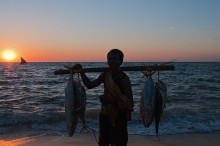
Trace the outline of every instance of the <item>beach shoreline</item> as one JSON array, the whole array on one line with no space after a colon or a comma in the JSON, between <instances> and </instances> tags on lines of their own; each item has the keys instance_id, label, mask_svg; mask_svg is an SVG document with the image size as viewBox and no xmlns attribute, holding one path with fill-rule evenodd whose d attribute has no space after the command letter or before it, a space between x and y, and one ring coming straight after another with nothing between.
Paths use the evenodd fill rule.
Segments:
<instances>
[{"instance_id":1,"label":"beach shoreline","mask_svg":"<svg viewBox=\"0 0 220 146\"><path fill-rule=\"evenodd\" d=\"M66 133L64 134L56 131L36 130L18 130L10 132L4 133L6 134L1 133L0 144L2 146L11 145L9 146L14 146L18 145L25 146L41 145L54 146L68 145L75 146L96 146L98 145L92 133L84 133L82 134L76 133L71 137L69 137ZM141 145L150 146L171 146L169 145L176 146L184 145L203 146L210 145L215 146L219 145L220 141L219 136L220 138L220 131L213 131L215 132L205 133L188 133L169 135L161 135L160 138L160 142L155 136L147 135L129 135L128 138L128 146L143 146ZM98 140L98 133L96 133L96 136Z\"/></svg>"}]
</instances>

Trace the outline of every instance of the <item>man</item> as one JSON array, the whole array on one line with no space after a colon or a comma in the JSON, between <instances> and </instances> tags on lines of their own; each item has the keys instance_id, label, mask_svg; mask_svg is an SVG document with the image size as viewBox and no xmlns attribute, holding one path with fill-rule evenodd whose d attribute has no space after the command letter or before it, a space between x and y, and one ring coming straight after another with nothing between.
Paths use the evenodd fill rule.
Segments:
<instances>
[{"instance_id":1,"label":"man","mask_svg":"<svg viewBox=\"0 0 220 146\"><path fill-rule=\"evenodd\" d=\"M104 83L104 95L100 95L100 100L102 104L100 113L99 118L99 146L107 146L110 144L113 146L126 146L128 141L127 122L131 120L131 113L133 110L133 97L132 93L130 80L128 76L120 69L120 65L123 63L123 59L124 55L120 50L116 49L112 49L107 56L107 60L109 71L101 73L97 79L93 81L90 81L84 72L80 72L84 85L89 89L96 87L103 83ZM76 69L82 68L81 64L77 64Z\"/></svg>"}]
</instances>

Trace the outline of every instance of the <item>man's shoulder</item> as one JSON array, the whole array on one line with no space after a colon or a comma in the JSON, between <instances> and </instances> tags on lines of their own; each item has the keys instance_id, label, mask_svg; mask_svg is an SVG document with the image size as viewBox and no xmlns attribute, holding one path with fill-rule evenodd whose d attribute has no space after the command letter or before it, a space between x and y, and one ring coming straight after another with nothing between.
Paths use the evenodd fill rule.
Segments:
<instances>
[{"instance_id":1,"label":"man's shoulder","mask_svg":"<svg viewBox=\"0 0 220 146\"><path fill-rule=\"evenodd\" d=\"M125 80L130 81L130 79L126 73L122 71L119 76L120 76L122 80Z\"/></svg>"}]
</instances>

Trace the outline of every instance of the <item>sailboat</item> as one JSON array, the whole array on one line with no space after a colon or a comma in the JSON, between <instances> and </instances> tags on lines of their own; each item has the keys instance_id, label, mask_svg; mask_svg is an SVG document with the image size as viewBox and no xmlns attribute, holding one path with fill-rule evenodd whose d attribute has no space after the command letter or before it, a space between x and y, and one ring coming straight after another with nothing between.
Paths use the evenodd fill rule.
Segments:
<instances>
[{"instance_id":1,"label":"sailboat","mask_svg":"<svg viewBox=\"0 0 220 146\"><path fill-rule=\"evenodd\" d=\"M21 64L26 64L27 63L21 56Z\"/></svg>"}]
</instances>

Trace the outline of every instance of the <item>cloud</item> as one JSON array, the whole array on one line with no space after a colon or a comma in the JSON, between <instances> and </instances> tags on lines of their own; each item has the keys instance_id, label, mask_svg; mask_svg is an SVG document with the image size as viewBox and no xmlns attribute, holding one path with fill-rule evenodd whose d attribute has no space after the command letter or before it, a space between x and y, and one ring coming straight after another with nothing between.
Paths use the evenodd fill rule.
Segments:
<instances>
[{"instance_id":1,"label":"cloud","mask_svg":"<svg viewBox=\"0 0 220 146\"><path fill-rule=\"evenodd\" d=\"M171 26L173 27L169 27L169 30L175 30L177 28L175 27Z\"/></svg>"},{"instance_id":2,"label":"cloud","mask_svg":"<svg viewBox=\"0 0 220 146\"><path fill-rule=\"evenodd\" d=\"M220 37L210 37L209 40L220 40Z\"/></svg>"}]
</instances>

